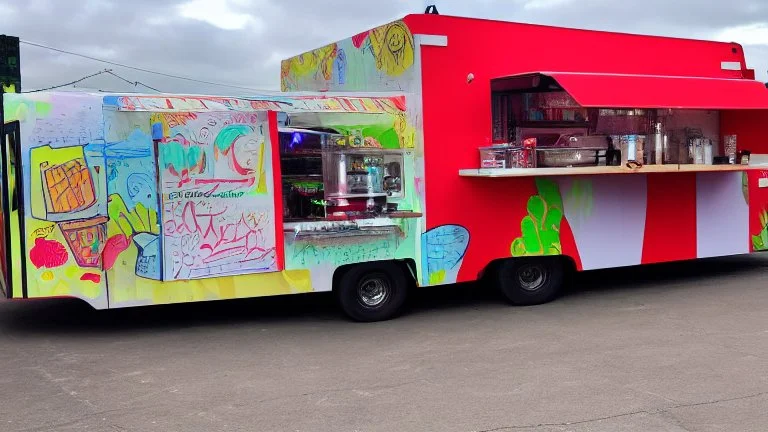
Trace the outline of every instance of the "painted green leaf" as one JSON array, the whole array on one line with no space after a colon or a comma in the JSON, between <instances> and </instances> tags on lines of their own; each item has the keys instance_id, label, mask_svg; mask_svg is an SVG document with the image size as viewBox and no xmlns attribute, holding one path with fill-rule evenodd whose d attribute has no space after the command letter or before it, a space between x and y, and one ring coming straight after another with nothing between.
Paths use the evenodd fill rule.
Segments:
<instances>
[{"instance_id":1,"label":"painted green leaf","mask_svg":"<svg viewBox=\"0 0 768 432\"><path fill-rule=\"evenodd\" d=\"M563 216L563 213L561 209L554 207L556 208L549 208L546 218L544 222L544 225L547 230L553 230L551 229L559 230Z\"/></svg>"},{"instance_id":2,"label":"painted green leaf","mask_svg":"<svg viewBox=\"0 0 768 432\"><path fill-rule=\"evenodd\" d=\"M527 203L528 215L521 222L522 236L513 241L510 248L512 256L539 255L558 255L562 253L559 230L564 216L562 198L557 184L548 179L536 179L536 184L539 194L531 197Z\"/></svg>"},{"instance_id":3,"label":"painted green leaf","mask_svg":"<svg viewBox=\"0 0 768 432\"><path fill-rule=\"evenodd\" d=\"M518 238L513 241L511 248L511 255L514 257L519 257L524 256L526 255L526 251L524 242L522 238Z\"/></svg>"},{"instance_id":4,"label":"painted green leaf","mask_svg":"<svg viewBox=\"0 0 768 432\"><path fill-rule=\"evenodd\" d=\"M747 173L746 171L742 173L742 189L743 195L747 204L749 204L749 186Z\"/></svg>"},{"instance_id":5,"label":"painted green leaf","mask_svg":"<svg viewBox=\"0 0 768 432\"><path fill-rule=\"evenodd\" d=\"M526 251L530 253L540 253L542 249L541 243L538 237L538 233L534 222L528 215L521 221L522 239L523 239Z\"/></svg>"},{"instance_id":6,"label":"painted green leaf","mask_svg":"<svg viewBox=\"0 0 768 432\"><path fill-rule=\"evenodd\" d=\"M139 203L131 210L128 209L121 196L117 194L114 194L109 197L108 206L108 212L110 219L110 227L117 228L118 232L112 231L110 235L121 233L127 237L131 237L138 233L146 233L159 234L159 225L157 212L153 209L147 209L143 204ZM112 225L115 222L117 226Z\"/></svg>"},{"instance_id":7,"label":"painted green leaf","mask_svg":"<svg viewBox=\"0 0 768 432\"><path fill-rule=\"evenodd\" d=\"M400 148L400 142L397 133L394 129L390 129L376 137L383 148L388 149L396 149Z\"/></svg>"},{"instance_id":8,"label":"painted green leaf","mask_svg":"<svg viewBox=\"0 0 768 432\"><path fill-rule=\"evenodd\" d=\"M530 215L534 217L537 221L541 221L544 217L547 209L547 206L540 196L532 196L528 202L527 209Z\"/></svg>"},{"instance_id":9,"label":"painted green leaf","mask_svg":"<svg viewBox=\"0 0 768 432\"><path fill-rule=\"evenodd\" d=\"M558 232L550 230L541 231L540 234L541 243L546 251L548 249L554 245L559 244L559 236Z\"/></svg>"},{"instance_id":10,"label":"painted green leaf","mask_svg":"<svg viewBox=\"0 0 768 432\"><path fill-rule=\"evenodd\" d=\"M768 245L768 227L764 227L760 234L760 238L763 245Z\"/></svg>"},{"instance_id":11,"label":"painted green leaf","mask_svg":"<svg viewBox=\"0 0 768 432\"><path fill-rule=\"evenodd\" d=\"M558 185L552 181L547 179L537 179L536 182L538 191L540 196L544 198L548 205L562 208L562 200L559 189Z\"/></svg>"},{"instance_id":12,"label":"painted green leaf","mask_svg":"<svg viewBox=\"0 0 768 432\"><path fill-rule=\"evenodd\" d=\"M758 251L763 250L764 250L764 244L760 236L752 236L752 243L754 250Z\"/></svg>"}]
</instances>

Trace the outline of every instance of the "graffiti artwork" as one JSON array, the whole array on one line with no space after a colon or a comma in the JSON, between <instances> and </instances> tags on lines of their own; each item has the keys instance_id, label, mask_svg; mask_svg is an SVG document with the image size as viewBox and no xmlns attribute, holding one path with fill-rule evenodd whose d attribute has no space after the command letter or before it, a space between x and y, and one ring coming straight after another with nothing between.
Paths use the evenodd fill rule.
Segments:
<instances>
[{"instance_id":1,"label":"graffiti artwork","mask_svg":"<svg viewBox=\"0 0 768 432\"><path fill-rule=\"evenodd\" d=\"M26 295L31 298L65 296L80 298L99 308L271 295L330 289L330 277L336 267L365 260L405 259L414 256L418 233L411 221L394 222L399 235L333 240L329 242L297 242L278 246L277 206L271 138L269 116L257 107L280 108L293 112L323 112L323 126L334 124L343 131L357 125L345 122L344 115L376 114L364 129L366 141L391 149L408 147L404 133L413 133L413 126L406 123L404 96L371 97L319 96L267 97L252 100L204 97L166 97L41 93L6 99L4 107L9 120L18 120L21 126L24 206L23 227L25 247L12 250L26 261ZM419 194L407 194L393 199L405 208L418 210ZM411 190L412 162L407 159L403 168L406 191Z\"/></svg>"},{"instance_id":2,"label":"graffiti artwork","mask_svg":"<svg viewBox=\"0 0 768 432\"><path fill-rule=\"evenodd\" d=\"M182 118L163 113L154 115L152 125L158 146L163 213L162 217L164 276L166 280L191 279L236 274L276 271L274 211L274 200L272 196L271 145L268 140L266 117L260 117L255 114L244 115L213 113Z\"/></svg>"},{"instance_id":3,"label":"graffiti artwork","mask_svg":"<svg viewBox=\"0 0 768 432\"><path fill-rule=\"evenodd\" d=\"M425 262L423 266L425 270L423 283L429 285L456 283L463 258L469 245L470 233L466 228L454 225L445 225L433 229L423 234L422 239L422 257Z\"/></svg>"},{"instance_id":4,"label":"graffiti artwork","mask_svg":"<svg viewBox=\"0 0 768 432\"><path fill-rule=\"evenodd\" d=\"M522 236L514 240L511 246L511 256L559 255L562 251L560 240L560 224L563 217L563 205L558 185L550 180L542 179L536 179L536 185L539 193L531 197L527 204L528 215L524 217L521 223Z\"/></svg>"},{"instance_id":5,"label":"graffiti artwork","mask_svg":"<svg viewBox=\"0 0 768 432\"><path fill-rule=\"evenodd\" d=\"M281 68L281 82L283 91L304 90L370 90L378 84L381 90L395 88L402 89L403 81L409 81L416 78L411 76L415 60L415 45L412 33L404 22L398 21L360 34L340 42L331 44L284 61Z\"/></svg>"}]
</instances>

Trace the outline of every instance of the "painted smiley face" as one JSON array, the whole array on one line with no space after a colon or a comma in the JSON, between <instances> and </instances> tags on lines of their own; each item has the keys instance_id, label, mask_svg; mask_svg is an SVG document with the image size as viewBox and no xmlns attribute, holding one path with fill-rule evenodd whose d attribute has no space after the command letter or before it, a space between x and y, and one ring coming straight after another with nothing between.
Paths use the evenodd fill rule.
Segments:
<instances>
[{"instance_id":1,"label":"painted smiley face","mask_svg":"<svg viewBox=\"0 0 768 432\"><path fill-rule=\"evenodd\" d=\"M406 36L405 31L401 28L397 26L393 26L388 30L386 40L388 49L394 53L401 51L405 48Z\"/></svg>"}]
</instances>

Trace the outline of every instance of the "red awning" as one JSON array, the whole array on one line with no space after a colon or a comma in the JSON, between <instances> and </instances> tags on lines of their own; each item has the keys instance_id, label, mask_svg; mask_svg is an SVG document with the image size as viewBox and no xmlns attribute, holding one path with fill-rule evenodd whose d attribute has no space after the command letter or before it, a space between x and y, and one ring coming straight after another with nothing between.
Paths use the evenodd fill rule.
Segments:
<instances>
[{"instance_id":1,"label":"red awning","mask_svg":"<svg viewBox=\"0 0 768 432\"><path fill-rule=\"evenodd\" d=\"M555 72L540 72L515 75L492 80L492 89L509 89L540 88L542 81L548 82L552 80L575 99L582 107L599 108L660 108L730 110L749 109L768 109L768 89L765 84L755 80L714 78L643 75Z\"/></svg>"}]
</instances>

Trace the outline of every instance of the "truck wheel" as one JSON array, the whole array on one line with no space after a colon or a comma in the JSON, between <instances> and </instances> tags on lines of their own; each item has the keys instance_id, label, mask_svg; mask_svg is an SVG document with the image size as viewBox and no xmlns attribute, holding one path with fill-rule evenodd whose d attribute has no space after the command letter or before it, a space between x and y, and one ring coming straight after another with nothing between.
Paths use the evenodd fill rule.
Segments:
<instances>
[{"instance_id":1,"label":"truck wheel","mask_svg":"<svg viewBox=\"0 0 768 432\"><path fill-rule=\"evenodd\" d=\"M338 278L336 292L341 307L345 314L355 321L366 322L371 322L387 320L396 316L401 310L407 296L408 282L403 266L388 262L381 262L356 265L348 269Z\"/></svg>"},{"instance_id":2,"label":"truck wheel","mask_svg":"<svg viewBox=\"0 0 768 432\"><path fill-rule=\"evenodd\" d=\"M522 259L512 259L499 263L496 273L496 279L497 285L504 297L512 304L522 306L538 305L552 301L560 293L563 283L564 270L563 260L553 257L548 258Z\"/></svg>"}]
</instances>

